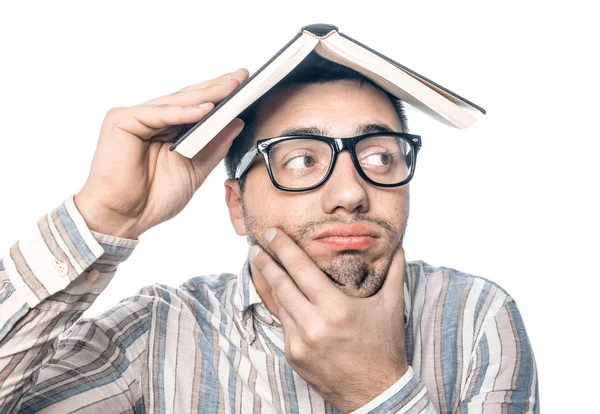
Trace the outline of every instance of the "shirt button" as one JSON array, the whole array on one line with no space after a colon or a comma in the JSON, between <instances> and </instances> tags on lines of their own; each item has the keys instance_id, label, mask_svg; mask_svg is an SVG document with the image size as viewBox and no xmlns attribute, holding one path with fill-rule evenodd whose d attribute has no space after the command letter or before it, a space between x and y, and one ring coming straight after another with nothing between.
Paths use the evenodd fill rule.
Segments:
<instances>
[{"instance_id":1,"label":"shirt button","mask_svg":"<svg viewBox=\"0 0 600 414\"><path fill-rule=\"evenodd\" d=\"M98 270L94 269L90 271L87 277L87 280L92 283L96 281L98 279L99 275L100 274Z\"/></svg>"},{"instance_id":2,"label":"shirt button","mask_svg":"<svg viewBox=\"0 0 600 414\"><path fill-rule=\"evenodd\" d=\"M55 269L59 276L67 276L69 272L69 268L68 267L65 263L60 262L56 265Z\"/></svg>"},{"instance_id":3,"label":"shirt button","mask_svg":"<svg viewBox=\"0 0 600 414\"><path fill-rule=\"evenodd\" d=\"M274 321L272 317L268 315L264 315L263 317L263 321L268 324L270 325L273 324Z\"/></svg>"}]
</instances>

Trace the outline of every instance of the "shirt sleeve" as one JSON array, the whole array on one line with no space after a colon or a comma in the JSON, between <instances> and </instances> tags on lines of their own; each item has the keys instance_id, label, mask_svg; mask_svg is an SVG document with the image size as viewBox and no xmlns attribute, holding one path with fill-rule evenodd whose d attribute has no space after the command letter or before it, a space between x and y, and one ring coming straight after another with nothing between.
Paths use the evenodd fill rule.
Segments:
<instances>
[{"instance_id":1,"label":"shirt sleeve","mask_svg":"<svg viewBox=\"0 0 600 414\"><path fill-rule=\"evenodd\" d=\"M351 412L350 414L364 414L368 413L373 414L393 413L412 414L438 414L429 398L424 382L414 373L413 367L409 366L407 371L399 380L378 396L365 405Z\"/></svg>"},{"instance_id":2,"label":"shirt sleeve","mask_svg":"<svg viewBox=\"0 0 600 414\"><path fill-rule=\"evenodd\" d=\"M483 332L473 352L471 360L471 370L465 386L459 412L472 414L492 412L513 412L539 414L540 409L536 362L523 321L515 301L509 296L498 312L484 323Z\"/></svg>"},{"instance_id":3,"label":"shirt sleeve","mask_svg":"<svg viewBox=\"0 0 600 414\"><path fill-rule=\"evenodd\" d=\"M28 233L13 245L0 261L0 412L17 412L23 401L39 379L41 370L65 347L57 337L78 321L81 315L107 286L116 272L118 265L131 255L139 240L124 239L95 232L88 229L71 196L47 215L42 216ZM54 387L60 389L60 383L72 380L65 376L54 377ZM91 356L95 347L79 343L78 348L85 348ZM88 339L101 342L106 340L99 335ZM38 406L27 412L37 412L45 407ZM71 371L77 371L76 367L71 367Z\"/></svg>"}]
</instances>

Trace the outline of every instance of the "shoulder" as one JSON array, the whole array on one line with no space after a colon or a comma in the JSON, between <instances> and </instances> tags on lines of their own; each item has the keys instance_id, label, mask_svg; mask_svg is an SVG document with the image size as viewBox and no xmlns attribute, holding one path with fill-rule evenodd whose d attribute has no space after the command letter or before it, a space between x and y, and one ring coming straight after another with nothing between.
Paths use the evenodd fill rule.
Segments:
<instances>
[{"instance_id":1,"label":"shoulder","mask_svg":"<svg viewBox=\"0 0 600 414\"><path fill-rule=\"evenodd\" d=\"M213 301L223 302L227 301L227 297L232 295L235 291L237 286L237 275L229 273L216 274L196 276L189 279L178 287L157 283L143 287L134 297L136 301L140 300L149 304L165 303L169 305L177 305L179 308L181 304L193 305L202 304L207 305Z\"/></svg>"},{"instance_id":2,"label":"shoulder","mask_svg":"<svg viewBox=\"0 0 600 414\"><path fill-rule=\"evenodd\" d=\"M232 274L224 273L223 274L199 276L190 279L180 286L176 287L158 283L144 286L134 295L124 298L118 303L94 316L81 318L75 322L65 337L70 339L84 338L90 335L90 330L96 332L98 328L107 335L110 333L111 341L119 345L136 343L138 339L144 339L155 323L165 324L175 316L179 315L183 318L202 319L198 315L206 315L208 310L213 313L228 306L228 298L233 297L237 284L237 276Z\"/></svg>"},{"instance_id":3,"label":"shoulder","mask_svg":"<svg viewBox=\"0 0 600 414\"><path fill-rule=\"evenodd\" d=\"M229 273L221 273L217 274L196 276L189 279L179 286L174 286L161 283L156 283L142 287L134 296L123 300L130 302L139 302L144 304L155 313L158 309L163 310L166 308L176 308L178 311L187 309L196 310L199 308L212 309L216 307L229 307L237 289L237 275Z\"/></svg>"},{"instance_id":4,"label":"shoulder","mask_svg":"<svg viewBox=\"0 0 600 414\"><path fill-rule=\"evenodd\" d=\"M426 283L445 283L454 285L469 284L474 283L498 290L502 294L509 298L509 293L497 283L484 277L463 272L459 270L449 267L432 265L420 260L416 261L411 261L407 262L409 273L408 277L416 284L426 281Z\"/></svg>"},{"instance_id":5,"label":"shoulder","mask_svg":"<svg viewBox=\"0 0 600 414\"><path fill-rule=\"evenodd\" d=\"M407 265L407 282L411 300L415 308L425 312L437 312L441 315L460 315L464 317L468 316L481 321L497 314L501 308L514 301L507 291L497 283L484 277L463 272L454 268L442 266L435 266L422 261L409 261Z\"/></svg>"}]
</instances>

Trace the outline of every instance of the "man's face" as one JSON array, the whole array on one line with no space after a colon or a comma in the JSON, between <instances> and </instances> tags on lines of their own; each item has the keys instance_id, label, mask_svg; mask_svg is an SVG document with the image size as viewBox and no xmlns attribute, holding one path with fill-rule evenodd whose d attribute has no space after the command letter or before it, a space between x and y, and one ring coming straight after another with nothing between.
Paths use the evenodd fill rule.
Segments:
<instances>
[{"instance_id":1,"label":"man's face","mask_svg":"<svg viewBox=\"0 0 600 414\"><path fill-rule=\"evenodd\" d=\"M393 252L401 245L409 213L409 185L392 188L383 188L369 184L360 177L353 164L349 152L340 153L331 176L322 186L310 191L295 193L279 190L271 182L261 156L247 174L245 190L242 198L245 228L251 244L258 244L279 262L274 253L268 249L263 233L270 227L275 226L286 232L299 245L342 291L354 297L367 297L376 293L385 280ZM288 87L267 99L260 109L255 134L256 140L288 134L293 130L312 129L325 136L343 138L351 137L372 131L374 124L401 132L400 120L386 94L369 84L360 85L358 81L345 80L321 84L310 84ZM338 236L323 237L326 230Z\"/></svg>"}]
</instances>

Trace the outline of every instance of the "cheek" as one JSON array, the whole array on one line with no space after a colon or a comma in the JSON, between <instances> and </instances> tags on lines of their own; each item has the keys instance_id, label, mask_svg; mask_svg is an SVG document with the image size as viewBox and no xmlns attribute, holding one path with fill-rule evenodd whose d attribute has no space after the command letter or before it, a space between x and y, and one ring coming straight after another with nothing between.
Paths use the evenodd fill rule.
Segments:
<instances>
[{"instance_id":1,"label":"cheek","mask_svg":"<svg viewBox=\"0 0 600 414\"><path fill-rule=\"evenodd\" d=\"M398 215L402 224L408 219L410 206L410 197L408 189L408 185L401 188L399 195L395 198L395 204L398 210Z\"/></svg>"},{"instance_id":2,"label":"cheek","mask_svg":"<svg viewBox=\"0 0 600 414\"><path fill-rule=\"evenodd\" d=\"M295 225L304 221L308 216L309 206L303 201L306 197L305 195L286 192L277 189L271 182L266 170L261 171L257 168L252 174L248 174L244 195L244 201L247 217L252 221L249 231L255 230L255 232L260 233L255 235L260 239L268 227L275 226L280 228L288 233L293 232Z\"/></svg>"},{"instance_id":3,"label":"cheek","mask_svg":"<svg viewBox=\"0 0 600 414\"><path fill-rule=\"evenodd\" d=\"M379 188L375 189L369 196L371 208L370 213L377 216L386 217L393 222L401 222L406 220L409 212L409 189L408 185L397 188L391 188L387 189Z\"/></svg>"}]
</instances>

